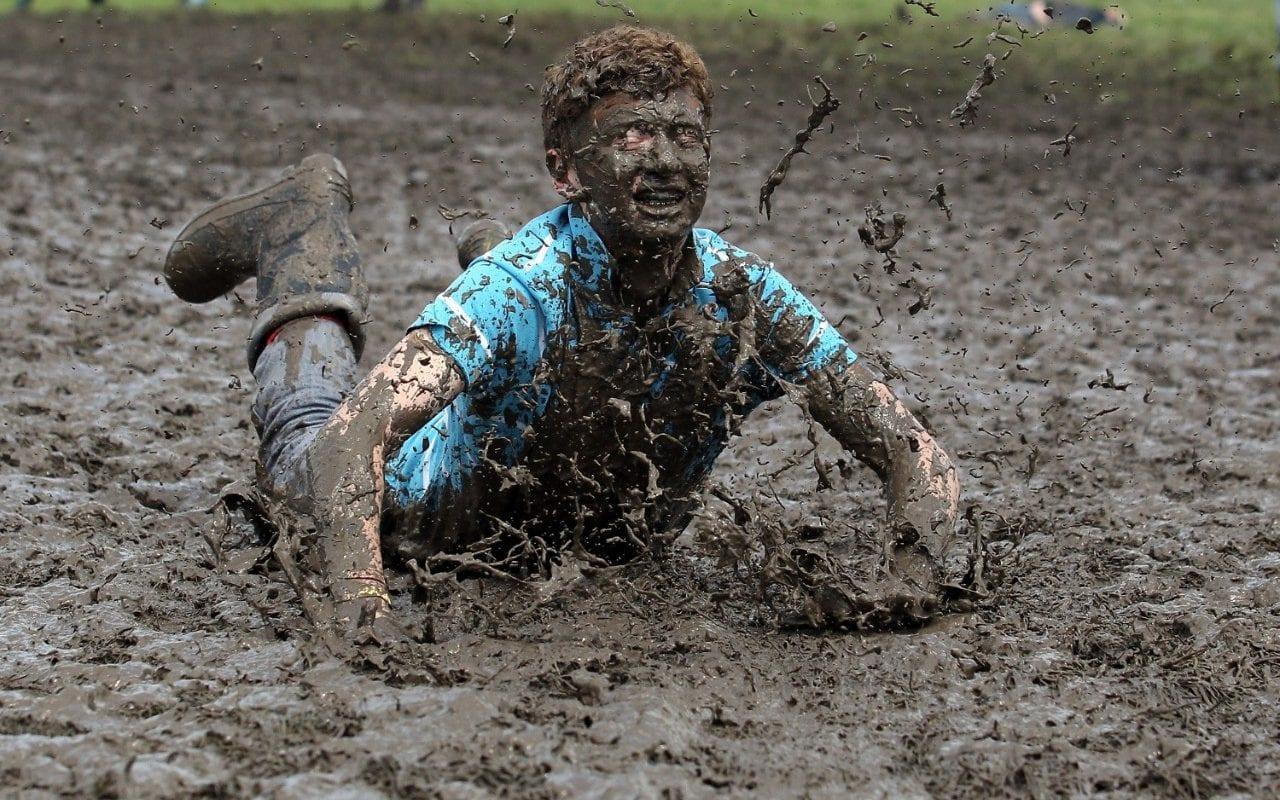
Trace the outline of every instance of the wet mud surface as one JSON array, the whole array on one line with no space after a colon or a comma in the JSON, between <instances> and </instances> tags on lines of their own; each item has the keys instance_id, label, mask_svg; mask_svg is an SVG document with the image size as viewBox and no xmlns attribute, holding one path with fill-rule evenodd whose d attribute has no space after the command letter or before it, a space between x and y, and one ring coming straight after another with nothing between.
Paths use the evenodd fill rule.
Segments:
<instances>
[{"instance_id":1,"label":"wet mud surface","mask_svg":"<svg viewBox=\"0 0 1280 800\"><path fill-rule=\"evenodd\" d=\"M229 483L252 476L251 381L242 359L251 310L234 298L195 308L173 300L158 274L173 232L213 198L255 186L307 153L332 148L352 172L354 218L374 296L366 361L381 354L457 268L445 215L479 206L516 225L557 202L541 164L535 86L546 57L519 36L505 52L501 25L456 35L370 20L110 20L0 20L0 280L8 326L0 350L0 787L27 796L265 796L584 797L1271 796L1280 785L1278 435L1280 268L1275 120L1188 110L1155 86L1125 109L1098 104L1096 91L1055 88L1056 105L986 87L973 124L960 129L947 116L961 99L917 86L859 99L856 69L823 75L843 104L771 196L772 220L756 216L759 187L805 120L810 65L748 71L747 55L711 62L720 94L711 196L702 224L769 258L810 294L958 456L1002 580L974 610L901 635L790 631L786 596L762 592L758 533L735 524L733 507L709 495L696 523L663 556L600 571L570 561L546 582L394 575L395 609L433 639L339 662L313 641L291 589L265 556L205 511ZM869 470L840 468L841 452L810 429L796 410L774 403L752 417L713 475L719 494L746 500L810 550L871 538L884 505ZM874 206L907 219L891 263L857 236Z\"/></svg>"}]
</instances>

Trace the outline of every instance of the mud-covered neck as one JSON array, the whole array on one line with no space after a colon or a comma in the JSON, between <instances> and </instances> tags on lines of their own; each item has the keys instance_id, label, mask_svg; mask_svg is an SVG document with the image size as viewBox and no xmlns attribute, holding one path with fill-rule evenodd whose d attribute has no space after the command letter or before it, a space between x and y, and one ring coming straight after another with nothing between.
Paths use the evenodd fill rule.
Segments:
<instances>
[{"instance_id":1,"label":"mud-covered neck","mask_svg":"<svg viewBox=\"0 0 1280 800\"><path fill-rule=\"evenodd\" d=\"M660 285L644 287L652 291L639 291L634 282L627 280L627 276L651 271L638 269L613 253L590 221L587 211L578 203L570 203L569 208L569 223L572 247L570 273L579 290L588 295L584 298L598 316L603 312L610 316L624 315L635 318L650 317L660 312L699 283L703 275L704 265L691 230L671 256L669 271Z\"/></svg>"}]
</instances>

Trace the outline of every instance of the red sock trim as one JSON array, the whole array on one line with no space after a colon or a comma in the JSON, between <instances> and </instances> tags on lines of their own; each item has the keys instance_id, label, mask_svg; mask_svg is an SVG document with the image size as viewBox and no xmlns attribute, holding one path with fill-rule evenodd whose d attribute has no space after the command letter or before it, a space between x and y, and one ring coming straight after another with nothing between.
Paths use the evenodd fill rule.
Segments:
<instances>
[{"instance_id":1,"label":"red sock trim","mask_svg":"<svg viewBox=\"0 0 1280 800\"><path fill-rule=\"evenodd\" d=\"M332 322L341 326L343 323L339 316L332 314L319 314L306 317L302 317L297 319L305 319L324 320ZM264 347L273 343L278 337L284 327L298 320L296 319L285 323L275 329L267 336Z\"/></svg>"}]
</instances>

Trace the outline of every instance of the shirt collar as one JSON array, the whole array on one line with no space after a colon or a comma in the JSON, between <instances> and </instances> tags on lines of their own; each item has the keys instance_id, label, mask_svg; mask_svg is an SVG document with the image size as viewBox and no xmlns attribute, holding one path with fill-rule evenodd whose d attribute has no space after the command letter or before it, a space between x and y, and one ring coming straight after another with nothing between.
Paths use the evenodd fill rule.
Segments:
<instances>
[{"instance_id":1,"label":"shirt collar","mask_svg":"<svg viewBox=\"0 0 1280 800\"><path fill-rule=\"evenodd\" d=\"M617 263L587 218L585 213L577 203L569 203L568 208L568 232L570 237L571 273L575 282L591 296L587 303L594 315L603 311L604 299L609 296L605 292L617 267ZM705 282L705 269L710 253L706 252L705 243L691 232L690 236L694 250L694 275L688 276L663 313L682 302L694 287ZM611 309L615 315L620 312L630 316L624 309Z\"/></svg>"}]
</instances>

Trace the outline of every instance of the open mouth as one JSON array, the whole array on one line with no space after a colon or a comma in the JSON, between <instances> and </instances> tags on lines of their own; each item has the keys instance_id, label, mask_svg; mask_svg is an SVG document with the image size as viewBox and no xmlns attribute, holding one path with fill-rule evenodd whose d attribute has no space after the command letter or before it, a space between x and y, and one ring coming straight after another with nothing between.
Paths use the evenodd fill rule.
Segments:
<instances>
[{"instance_id":1,"label":"open mouth","mask_svg":"<svg viewBox=\"0 0 1280 800\"><path fill-rule=\"evenodd\" d=\"M670 214L678 210L688 194L684 190L672 187L644 187L635 192L634 196L637 202L644 210L661 214Z\"/></svg>"}]
</instances>

